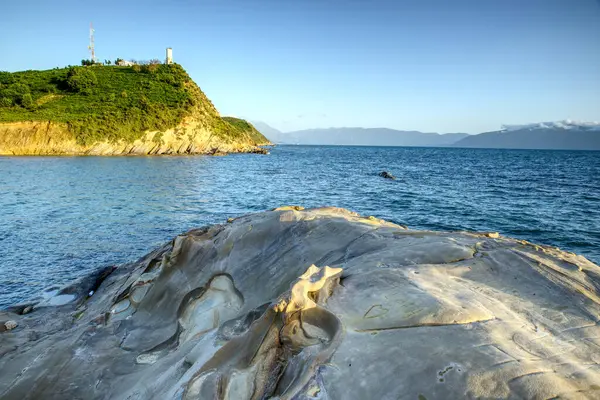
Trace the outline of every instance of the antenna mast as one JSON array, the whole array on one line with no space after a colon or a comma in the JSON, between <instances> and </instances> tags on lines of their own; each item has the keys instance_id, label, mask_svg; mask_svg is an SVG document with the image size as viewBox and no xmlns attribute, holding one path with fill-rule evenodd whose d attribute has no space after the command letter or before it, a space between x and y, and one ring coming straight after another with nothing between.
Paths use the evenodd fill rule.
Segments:
<instances>
[{"instance_id":1,"label":"antenna mast","mask_svg":"<svg viewBox=\"0 0 600 400\"><path fill-rule=\"evenodd\" d=\"M90 43L88 47L89 50L91 54L91 61L94 62L96 61L95 55L94 38L94 30L93 25L94 24L90 23L89 38L90 36Z\"/></svg>"}]
</instances>

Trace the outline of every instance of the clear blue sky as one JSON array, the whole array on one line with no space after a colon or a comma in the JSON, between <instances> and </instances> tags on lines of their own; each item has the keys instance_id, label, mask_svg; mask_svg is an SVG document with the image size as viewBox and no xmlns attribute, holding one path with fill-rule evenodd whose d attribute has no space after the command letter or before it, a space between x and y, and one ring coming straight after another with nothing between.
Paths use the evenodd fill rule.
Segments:
<instances>
[{"instance_id":1,"label":"clear blue sky","mask_svg":"<svg viewBox=\"0 0 600 400\"><path fill-rule=\"evenodd\" d=\"M501 125L564 119L600 120L600 0L400 0L378 1L288 0L190 0L160 1L150 0L88 1L6 0L0 10L0 70L46 69L80 62L87 55L89 21L96 27L96 52L99 59L137 59L164 58L165 47L172 46L175 60L182 64L223 114L262 120L282 130L338 126L384 127L444 132L478 132L497 129Z\"/></svg>"}]
</instances>

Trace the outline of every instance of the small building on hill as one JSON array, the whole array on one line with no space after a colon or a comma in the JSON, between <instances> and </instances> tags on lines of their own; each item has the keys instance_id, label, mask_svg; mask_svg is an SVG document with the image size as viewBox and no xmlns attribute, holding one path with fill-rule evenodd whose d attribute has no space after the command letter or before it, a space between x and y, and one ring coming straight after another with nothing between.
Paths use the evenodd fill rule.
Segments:
<instances>
[{"instance_id":1,"label":"small building on hill","mask_svg":"<svg viewBox=\"0 0 600 400\"><path fill-rule=\"evenodd\" d=\"M136 64L135 62L124 60L119 60L117 63L118 66L132 66Z\"/></svg>"}]
</instances>

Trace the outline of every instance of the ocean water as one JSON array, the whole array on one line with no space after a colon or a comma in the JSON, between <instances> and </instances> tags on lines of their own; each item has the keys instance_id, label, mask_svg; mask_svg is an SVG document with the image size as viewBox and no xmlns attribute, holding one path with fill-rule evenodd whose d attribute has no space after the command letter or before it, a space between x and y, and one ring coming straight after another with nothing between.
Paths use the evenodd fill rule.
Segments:
<instances>
[{"instance_id":1,"label":"ocean water","mask_svg":"<svg viewBox=\"0 0 600 400\"><path fill-rule=\"evenodd\" d=\"M63 285L96 267L134 260L178 234L191 228L224 221L229 217L265 210L282 205L339 206L420 229L498 231L502 234L560 247L584 255L596 263L600 263L600 152L422 148L297 146L281 146L273 149L270 155L232 155L224 157L0 157L0 307L25 300L51 285ZM398 177L396 181L385 180L376 175L384 169Z\"/></svg>"}]
</instances>

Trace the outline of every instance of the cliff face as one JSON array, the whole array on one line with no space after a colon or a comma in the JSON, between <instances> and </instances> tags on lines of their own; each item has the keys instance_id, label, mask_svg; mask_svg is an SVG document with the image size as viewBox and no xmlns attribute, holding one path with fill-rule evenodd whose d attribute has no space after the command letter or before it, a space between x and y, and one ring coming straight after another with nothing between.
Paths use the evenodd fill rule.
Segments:
<instances>
[{"instance_id":1,"label":"cliff face","mask_svg":"<svg viewBox=\"0 0 600 400\"><path fill-rule=\"evenodd\" d=\"M271 143L247 121L229 117L221 117L212 103L180 65L151 65L137 68L102 66L10 73L0 72L0 155L109 155L212 154L261 151L257 146Z\"/></svg>"},{"instance_id":2,"label":"cliff face","mask_svg":"<svg viewBox=\"0 0 600 400\"><path fill-rule=\"evenodd\" d=\"M272 211L232 219L225 224L191 230L134 263L104 268L59 291L54 297L16 306L0 313L0 399L265 399L461 399L466 398L599 399L600 328L599 267L578 255L490 233L416 231L372 217L364 217L343 209L284 207Z\"/></svg>"},{"instance_id":3,"label":"cliff face","mask_svg":"<svg viewBox=\"0 0 600 400\"><path fill-rule=\"evenodd\" d=\"M192 117L188 117L176 127L162 131L148 131L141 138L129 143L123 140L114 142L106 141L101 141L88 145L80 144L69 131L67 124L48 122L20 122L0 124L0 155L158 155L181 154L216 154L260 151L257 146L270 144L267 139L260 141L248 136L231 138L223 137L208 129L202 121Z\"/></svg>"}]
</instances>

